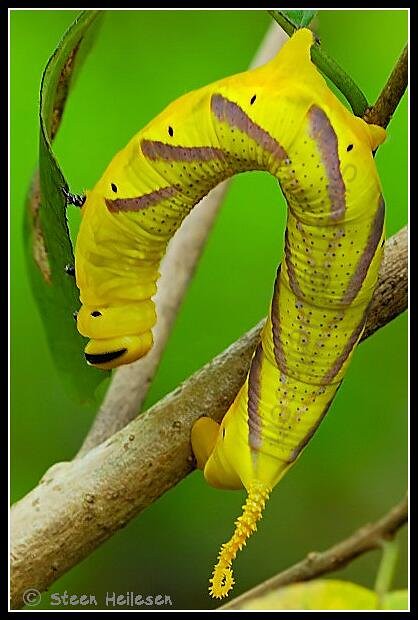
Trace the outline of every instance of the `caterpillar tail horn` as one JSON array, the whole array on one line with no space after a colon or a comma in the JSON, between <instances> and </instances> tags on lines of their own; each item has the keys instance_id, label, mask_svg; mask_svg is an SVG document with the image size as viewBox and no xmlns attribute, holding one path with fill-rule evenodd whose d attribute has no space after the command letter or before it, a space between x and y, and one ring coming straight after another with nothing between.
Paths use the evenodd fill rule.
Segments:
<instances>
[{"instance_id":1,"label":"caterpillar tail horn","mask_svg":"<svg viewBox=\"0 0 418 620\"><path fill-rule=\"evenodd\" d=\"M231 566L238 552L245 545L247 540L257 529L257 522L261 519L265 504L268 499L271 490L265 485L257 481L253 483L249 486L247 498L243 507L243 513L235 522L235 530L230 540L222 546L218 556L218 561L213 571L209 589L210 595L214 598L222 598L228 595L234 584L233 572Z\"/></svg>"}]
</instances>

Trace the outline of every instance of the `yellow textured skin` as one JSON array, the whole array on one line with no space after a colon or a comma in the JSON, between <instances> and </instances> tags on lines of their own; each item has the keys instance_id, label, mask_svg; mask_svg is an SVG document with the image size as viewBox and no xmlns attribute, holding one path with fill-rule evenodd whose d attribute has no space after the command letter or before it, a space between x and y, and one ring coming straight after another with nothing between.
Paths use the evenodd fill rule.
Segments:
<instances>
[{"instance_id":1,"label":"yellow textured skin","mask_svg":"<svg viewBox=\"0 0 418 620\"><path fill-rule=\"evenodd\" d=\"M310 60L311 32L301 28L271 62L255 70L233 76L187 94L174 102L134 137L124 149L117 154L94 189L87 196L76 247L76 274L82 305L77 321L80 332L91 339L86 349L87 360L98 367L111 368L143 356L152 345L151 329L156 319L151 297L155 294L159 264L169 240L194 205L218 182L236 173L257 169L268 171L278 179L288 205L288 219L285 237L285 256L277 274L269 317L251 364L249 375L219 428L210 419L199 419L192 432L192 446L208 483L221 488L245 488L249 495L232 540L223 547L211 583L211 595L222 598L233 585L230 563L253 530L269 493L298 457L324 417L343 378L364 327L367 311L377 280L384 237L384 203L372 152L385 138L384 130L353 116L332 93Z\"/></svg>"}]
</instances>

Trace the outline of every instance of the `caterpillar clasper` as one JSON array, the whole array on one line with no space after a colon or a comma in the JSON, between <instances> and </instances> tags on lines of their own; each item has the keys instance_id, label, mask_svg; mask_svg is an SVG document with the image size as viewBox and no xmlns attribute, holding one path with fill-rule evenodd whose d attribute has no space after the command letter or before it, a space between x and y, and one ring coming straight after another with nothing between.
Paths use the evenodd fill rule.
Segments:
<instances>
[{"instance_id":1,"label":"caterpillar clasper","mask_svg":"<svg viewBox=\"0 0 418 620\"><path fill-rule=\"evenodd\" d=\"M86 193L76 247L76 277L82 305L76 322L79 332L90 339L84 352L88 363L106 369L133 362L152 348L152 328L156 320L152 298L155 293L159 266L168 242L192 208L219 182L240 172L264 169L277 179L288 205L284 257L277 271L268 318L245 381L220 425L208 418L199 418L192 430L191 442L197 463L209 484L222 489L247 489L247 499L230 540L222 546L210 583L211 596L222 598L233 587L232 561L255 529L271 491L296 460L326 415L363 331L383 252L385 207L373 152L385 137L385 131L354 116L337 99L309 58L314 35L307 29L298 29L273 60L261 67L216 82L180 97L147 125L116 155L95 187Z\"/></svg>"}]
</instances>

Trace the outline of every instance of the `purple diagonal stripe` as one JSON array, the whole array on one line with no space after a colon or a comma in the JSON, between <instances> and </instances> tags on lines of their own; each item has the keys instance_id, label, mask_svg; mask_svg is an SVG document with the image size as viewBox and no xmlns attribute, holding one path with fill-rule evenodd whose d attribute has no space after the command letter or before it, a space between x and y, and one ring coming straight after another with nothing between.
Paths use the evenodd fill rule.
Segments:
<instances>
[{"instance_id":1,"label":"purple diagonal stripe","mask_svg":"<svg viewBox=\"0 0 418 620\"><path fill-rule=\"evenodd\" d=\"M314 105L309 109L310 134L312 138L317 144L326 173L328 184L328 195L331 205L331 218L336 221L343 219L346 210L345 189L345 185L341 173L338 152L338 141L337 136L328 118L322 109Z\"/></svg>"},{"instance_id":2,"label":"purple diagonal stripe","mask_svg":"<svg viewBox=\"0 0 418 620\"><path fill-rule=\"evenodd\" d=\"M274 354L277 366L283 373L286 373L286 359L281 340L281 329L279 311L279 296L280 292L279 287L279 281L281 266L279 265L275 279L273 296L271 308L272 337Z\"/></svg>"},{"instance_id":3,"label":"purple diagonal stripe","mask_svg":"<svg viewBox=\"0 0 418 620\"><path fill-rule=\"evenodd\" d=\"M262 424L259 410L261 386L261 368L263 351L261 343L259 343L256 349L250 368L248 380L248 403L247 407L248 413L249 443L250 447L258 451L261 447L262 441Z\"/></svg>"},{"instance_id":4,"label":"purple diagonal stripe","mask_svg":"<svg viewBox=\"0 0 418 620\"><path fill-rule=\"evenodd\" d=\"M324 409L317 420L314 424L309 430L303 439L296 448L294 448L288 460L288 464L293 463L297 458L303 449L308 443L313 436L328 412L330 407L341 384L341 382L338 386L336 391L333 396L326 405Z\"/></svg>"},{"instance_id":5,"label":"purple diagonal stripe","mask_svg":"<svg viewBox=\"0 0 418 620\"><path fill-rule=\"evenodd\" d=\"M295 268L292 259L292 253L290 248L290 244L288 238L288 228L286 228L285 235L285 259L290 287L295 296L299 299L303 299L304 296L300 288L297 280Z\"/></svg>"},{"instance_id":6,"label":"purple diagonal stripe","mask_svg":"<svg viewBox=\"0 0 418 620\"><path fill-rule=\"evenodd\" d=\"M105 199L106 205L110 212L125 212L142 210L160 203L165 200L174 196L178 191L175 187L169 186L141 196L132 198L109 199Z\"/></svg>"},{"instance_id":7,"label":"purple diagonal stripe","mask_svg":"<svg viewBox=\"0 0 418 620\"><path fill-rule=\"evenodd\" d=\"M176 146L157 141L145 140L141 140L141 150L145 156L153 161L160 159L166 161L178 161L187 162L198 161L225 160L225 155L220 148L208 146L190 147Z\"/></svg>"},{"instance_id":8,"label":"purple diagonal stripe","mask_svg":"<svg viewBox=\"0 0 418 620\"><path fill-rule=\"evenodd\" d=\"M358 293L366 277L369 268L374 256L383 232L385 213L385 205L383 197L380 194L378 208L371 226L365 248L359 260L354 273L350 280L346 291L342 299L342 303L347 304L351 303Z\"/></svg>"},{"instance_id":9,"label":"purple diagonal stripe","mask_svg":"<svg viewBox=\"0 0 418 620\"><path fill-rule=\"evenodd\" d=\"M227 123L230 127L236 127L250 138L254 140L261 148L272 155L276 160L280 162L288 158L286 151L269 133L253 121L249 117L238 104L231 101L219 94L214 94L211 99L211 108L213 113L219 121Z\"/></svg>"},{"instance_id":10,"label":"purple diagonal stripe","mask_svg":"<svg viewBox=\"0 0 418 620\"><path fill-rule=\"evenodd\" d=\"M329 385L341 369L360 337L364 328L369 308L368 305L360 321L353 331L348 340L341 354L337 358L334 363L321 380L321 385Z\"/></svg>"}]
</instances>

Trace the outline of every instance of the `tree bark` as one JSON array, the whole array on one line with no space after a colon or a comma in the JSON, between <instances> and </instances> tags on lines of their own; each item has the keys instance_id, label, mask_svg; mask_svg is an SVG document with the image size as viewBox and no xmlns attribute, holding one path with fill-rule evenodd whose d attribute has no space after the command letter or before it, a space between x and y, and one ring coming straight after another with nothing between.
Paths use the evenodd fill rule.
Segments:
<instances>
[{"instance_id":1,"label":"tree bark","mask_svg":"<svg viewBox=\"0 0 418 620\"><path fill-rule=\"evenodd\" d=\"M165 492L176 484L194 468L189 438L192 425L200 416L206 415L220 421L234 399L246 376L264 320L162 400L109 439L80 458L68 463L59 463L49 470L36 488L13 506L11 512L11 607L18 608L23 605L22 594L29 587L43 591L61 575L79 562ZM407 229L403 228L387 242L378 284L363 339L407 308Z\"/></svg>"}]
</instances>

